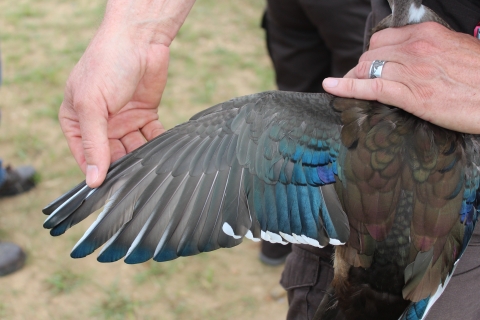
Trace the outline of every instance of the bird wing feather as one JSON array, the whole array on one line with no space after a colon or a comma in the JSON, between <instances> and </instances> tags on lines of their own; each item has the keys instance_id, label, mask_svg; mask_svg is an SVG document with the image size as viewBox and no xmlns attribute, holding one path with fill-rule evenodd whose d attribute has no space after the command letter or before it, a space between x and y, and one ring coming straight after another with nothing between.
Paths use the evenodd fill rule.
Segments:
<instances>
[{"instance_id":1,"label":"bird wing feather","mask_svg":"<svg viewBox=\"0 0 480 320\"><path fill-rule=\"evenodd\" d=\"M348 240L349 224L332 184L342 168L336 160L341 148L341 112L333 107L334 97L326 94L311 94L274 91L236 98L212 107L192 117L190 121L175 127L113 164L104 183L98 189L90 189L84 182L46 207L43 212L50 215L43 225L50 230L52 235L60 235L103 206L103 210L74 248L71 255L76 258L84 257L103 245L98 258L102 262L111 262L125 257L126 263L140 263L152 258L157 261L164 261L240 244L243 237L282 243L306 243L321 247L329 243L340 244Z\"/></svg>"}]
</instances>

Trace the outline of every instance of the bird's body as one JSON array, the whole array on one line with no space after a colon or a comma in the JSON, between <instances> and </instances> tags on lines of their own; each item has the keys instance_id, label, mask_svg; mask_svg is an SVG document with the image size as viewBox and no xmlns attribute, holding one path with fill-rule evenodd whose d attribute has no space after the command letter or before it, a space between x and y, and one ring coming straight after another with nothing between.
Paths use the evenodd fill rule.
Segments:
<instances>
[{"instance_id":1,"label":"bird's body","mask_svg":"<svg viewBox=\"0 0 480 320\"><path fill-rule=\"evenodd\" d=\"M339 98L330 95L272 91L233 99L199 113L188 122L175 127L113 164L102 187L91 190L84 182L46 207L43 213L50 214L44 225L56 237L104 205L103 211L72 251L72 258L84 257L103 245L98 261L111 262L125 257L126 263L139 263L152 259L162 261L238 245L244 237L283 243L300 243L321 247L331 244L337 245L334 262L335 274L331 289L319 308L315 319L421 319L444 288L469 240L477 218L477 192L479 188L480 137L443 129L396 108L372 101ZM379 28L423 21L433 14L418 1L390 1L395 8L393 17L385 19Z\"/></svg>"},{"instance_id":2,"label":"bird's body","mask_svg":"<svg viewBox=\"0 0 480 320\"><path fill-rule=\"evenodd\" d=\"M359 107L346 109L341 113L345 123L342 129L342 142L346 148L342 168L342 174L336 183L337 191L347 214L350 226L350 237L347 245L336 248L334 288L336 293L329 306L338 302L342 314L337 317L326 317L322 319L398 319L410 301L418 302L433 296L451 273L454 265L471 236L471 232L476 215L473 205L478 187L478 138L461 134L437 127L396 109L373 103L365 103L370 109ZM362 104L357 101L348 103Z\"/></svg>"}]
</instances>

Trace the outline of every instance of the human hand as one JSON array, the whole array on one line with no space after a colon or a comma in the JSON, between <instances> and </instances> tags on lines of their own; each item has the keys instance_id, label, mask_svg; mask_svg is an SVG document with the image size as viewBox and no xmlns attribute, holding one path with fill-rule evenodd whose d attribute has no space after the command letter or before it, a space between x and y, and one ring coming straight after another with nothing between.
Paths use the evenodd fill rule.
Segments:
<instances>
[{"instance_id":1,"label":"human hand","mask_svg":"<svg viewBox=\"0 0 480 320\"><path fill-rule=\"evenodd\" d=\"M168 47L161 45L146 45L140 46L123 34L111 34L100 30L72 72L67 82L64 98L59 113L60 124L65 135L71 151L80 167L86 175L87 184L91 187L98 187L103 181L110 163L139 147L164 131L158 119L157 110L166 81L169 53Z\"/></svg>"},{"instance_id":2,"label":"human hand","mask_svg":"<svg viewBox=\"0 0 480 320\"><path fill-rule=\"evenodd\" d=\"M92 188L97 187L102 183L108 170L109 164L142 145L165 131L158 119L157 110L166 83L169 57L169 46L189 12L195 0L143 0L134 2L130 0L109 0L104 20L82 57L71 73L66 86L64 97L59 113L60 124L72 153L80 167L86 175L86 182Z\"/></svg>"},{"instance_id":3,"label":"human hand","mask_svg":"<svg viewBox=\"0 0 480 320\"><path fill-rule=\"evenodd\" d=\"M337 96L378 101L398 107L423 119L440 126L454 130L469 133L480 133L480 41L472 36L452 31L436 23L429 22L400 28L382 30L373 35L370 42L370 50L363 54L358 65L354 68L342 79L328 78L324 80L323 85L326 91ZM381 78L369 79L369 70L373 60L386 60Z\"/></svg>"}]
</instances>

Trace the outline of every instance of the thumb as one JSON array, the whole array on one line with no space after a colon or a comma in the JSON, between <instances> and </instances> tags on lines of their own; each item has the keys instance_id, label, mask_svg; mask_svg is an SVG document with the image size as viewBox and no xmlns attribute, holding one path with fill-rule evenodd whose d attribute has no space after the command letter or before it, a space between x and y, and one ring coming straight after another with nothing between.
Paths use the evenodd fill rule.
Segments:
<instances>
[{"instance_id":1,"label":"thumb","mask_svg":"<svg viewBox=\"0 0 480 320\"><path fill-rule=\"evenodd\" d=\"M87 185L92 188L96 188L102 184L106 176L111 160L109 142L107 132L107 127L108 123L107 119L108 115L102 111L107 109L105 108L100 108L96 107L81 108L82 112L79 112L79 121L82 144L86 165L85 169Z\"/></svg>"}]
</instances>

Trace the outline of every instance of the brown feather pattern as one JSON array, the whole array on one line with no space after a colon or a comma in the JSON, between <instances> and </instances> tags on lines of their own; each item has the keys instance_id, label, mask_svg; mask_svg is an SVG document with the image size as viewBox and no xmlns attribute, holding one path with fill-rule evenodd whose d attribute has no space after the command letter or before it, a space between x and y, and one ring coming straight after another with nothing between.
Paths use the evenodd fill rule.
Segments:
<instances>
[{"instance_id":1,"label":"brown feather pattern","mask_svg":"<svg viewBox=\"0 0 480 320\"><path fill-rule=\"evenodd\" d=\"M444 282L460 252L463 236L463 226L459 219L459 215L464 187L464 167L466 163L463 136L458 133L443 129L415 118L401 110L374 102L356 101L345 99L335 99L334 108L342 113L343 128L340 136L345 147L343 171L344 180L336 182L336 188L349 219L350 237L346 246L337 248L335 258L335 279L333 283L338 299L338 305L344 314L340 317L349 318L348 311L359 296L366 294L378 298L379 292L384 292L383 298L404 308L403 299L419 301L435 293L439 284ZM402 279L387 285L378 279ZM373 312L379 312L378 306L372 307ZM363 281L356 283L358 275ZM369 288L364 287L369 282Z\"/></svg>"}]
</instances>

